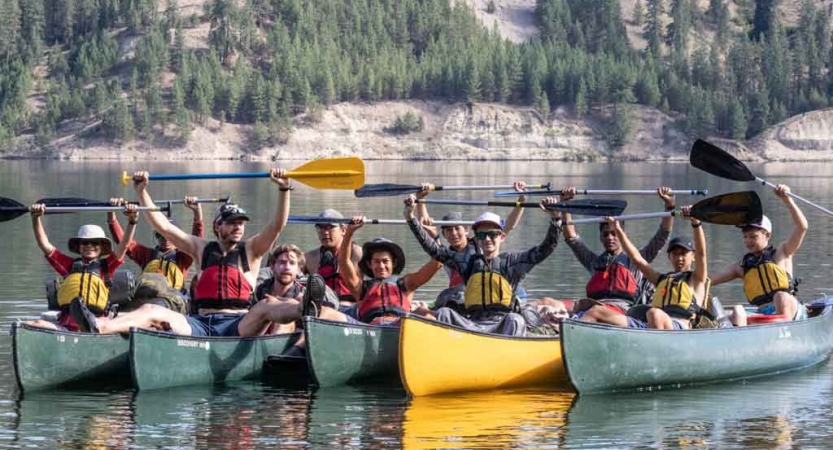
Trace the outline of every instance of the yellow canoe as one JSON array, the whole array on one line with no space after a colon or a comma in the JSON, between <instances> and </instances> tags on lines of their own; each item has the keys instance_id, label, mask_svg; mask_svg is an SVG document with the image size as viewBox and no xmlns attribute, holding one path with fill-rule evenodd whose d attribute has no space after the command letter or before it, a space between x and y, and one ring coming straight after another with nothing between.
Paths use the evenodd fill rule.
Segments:
<instances>
[{"instance_id":1,"label":"yellow canoe","mask_svg":"<svg viewBox=\"0 0 833 450\"><path fill-rule=\"evenodd\" d=\"M566 377L562 362L560 340L552 337L518 338L470 331L443 323L410 316L403 319L401 326L399 360L400 375L405 388L412 397L462 391L473 391L515 387L540 386L566 386Z\"/></svg>"}]
</instances>

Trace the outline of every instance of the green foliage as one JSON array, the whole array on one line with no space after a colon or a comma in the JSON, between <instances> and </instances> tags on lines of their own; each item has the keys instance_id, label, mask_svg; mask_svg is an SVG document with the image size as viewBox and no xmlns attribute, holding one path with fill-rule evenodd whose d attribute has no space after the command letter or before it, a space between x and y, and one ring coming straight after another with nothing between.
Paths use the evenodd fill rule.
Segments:
<instances>
[{"instance_id":1,"label":"green foliage","mask_svg":"<svg viewBox=\"0 0 833 450\"><path fill-rule=\"evenodd\" d=\"M643 25L645 19L644 16L644 9L641 0L637 0L634 6L632 14L632 21L635 25L639 26Z\"/></svg>"},{"instance_id":2,"label":"green foliage","mask_svg":"<svg viewBox=\"0 0 833 450\"><path fill-rule=\"evenodd\" d=\"M402 135L423 131L424 127L424 120L422 116L409 111L403 115L397 117L397 118L392 126L386 129L388 133Z\"/></svg>"},{"instance_id":3,"label":"green foliage","mask_svg":"<svg viewBox=\"0 0 833 450\"><path fill-rule=\"evenodd\" d=\"M490 14L494 14L495 13L497 8L496 5L495 0L489 0L486 7L486 12Z\"/></svg>"},{"instance_id":4,"label":"green foliage","mask_svg":"<svg viewBox=\"0 0 833 450\"><path fill-rule=\"evenodd\" d=\"M611 149L619 149L630 141L632 130L631 120L628 113L629 108L624 104L615 104L612 108L612 112L605 131L605 138L608 145Z\"/></svg>"}]
</instances>

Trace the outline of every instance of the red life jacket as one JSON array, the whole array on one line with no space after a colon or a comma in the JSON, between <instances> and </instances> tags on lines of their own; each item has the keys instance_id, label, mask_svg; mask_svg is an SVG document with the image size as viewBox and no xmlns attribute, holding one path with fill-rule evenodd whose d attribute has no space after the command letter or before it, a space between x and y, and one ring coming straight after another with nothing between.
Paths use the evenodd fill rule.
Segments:
<instances>
[{"instance_id":1,"label":"red life jacket","mask_svg":"<svg viewBox=\"0 0 833 450\"><path fill-rule=\"evenodd\" d=\"M205 246L202 256L201 267L201 273L194 289L194 305L197 310L201 308L214 309L246 309L251 306L253 289L244 273L250 271L244 242L240 242L235 248L224 255L218 242L212 241Z\"/></svg>"},{"instance_id":2,"label":"red life jacket","mask_svg":"<svg viewBox=\"0 0 833 450\"><path fill-rule=\"evenodd\" d=\"M390 278L384 280L376 279L363 281L362 290L361 302L358 307L357 315L360 321L367 323L375 323L380 319L387 316L403 316L411 310L410 300L406 294L406 290L402 279Z\"/></svg>"},{"instance_id":3,"label":"red life jacket","mask_svg":"<svg viewBox=\"0 0 833 450\"><path fill-rule=\"evenodd\" d=\"M320 257L319 267L317 272L324 278L325 284L331 288L338 296L339 300L355 302L355 300L350 290L345 284L339 272L337 254L336 252L329 248L321 247L319 251Z\"/></svg>"},{"instance_id":4,"label":"red life jacket","mask_svg":"<svg viewBox=\"0 0 833 450\"><path fill-rule=\"evenodd\" d=\"M618 262L613 262L604 266L597 267L586 286L586 291L587 297L595 300L610 299L614 298L627 300L631 302L635 302L638 288L636 280L630 270L625 266Z\"/></svg>"}]
</instances>

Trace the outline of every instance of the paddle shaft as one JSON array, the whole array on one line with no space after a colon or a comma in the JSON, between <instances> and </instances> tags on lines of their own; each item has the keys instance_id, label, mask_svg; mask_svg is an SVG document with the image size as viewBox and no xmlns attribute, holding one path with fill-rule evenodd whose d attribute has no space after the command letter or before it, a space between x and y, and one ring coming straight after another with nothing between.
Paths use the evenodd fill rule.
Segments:
<instances>
[{"instance_id":1,"label":"paddle shaft","mask_svg":"<svg viewBox=\"0 0 833 450\"><path fill-rule=\"evenodd\" d=\"M347 218L339 219L335 219L323 218L315 216L289 216L288 223L299 224L329 224L333 223L344 224L349 224L352 220ZM365 225L405 225L409 221L402 219L365 219ZM475 222L471 221L434 221L433 224L439 226L470 226Z\"/></svg>"},{"instance_id":2,"label":"paddle shaft","mask_svg":"<svg viewBox=\"0 0 833 450\"><path fill-rule=\"evenodd\" d=\"M676 211L668 211L666 212L644 213L615 216L613 216L613 219L621 221L634 220L668 217L680 216L682 212ZM577 219L569 222L569 224L598 223L605 222L607 218L601 217L595 217L591 218Z\"/></svg>"},{"instance_id":3,"label":"paddle shaft","mask_svg":"<svg viewBox=\"0 0 833 450\"><path fill-rule=\"evenodd\" d=\"M103 212L116 211L124 211L126 207L116 206L64 206L60 207L46 207L45 212L98 212L105 211ZM169 209L165 207L160 207L136 207L137 211L166 211Z\"/></svg>"},{"instance_id":4,"label":"paddle shaft","mask_svg":"<svg viewBox=\"0 0 833 450\"><path fill-rule=\"evenodd\" d=\"M431 199L420 199L416 202L426 204L435 204L458 205L483 205L488 206L511 207L534 208L539 208L542 203L528 202L509 202L491 201L469 200L453 200Z\"/></svg>"},{"instance_id":5,"label":"paddle shaft","mask_svg":"<svg viewBox=\"0 0 833 450\"><path fill-rule=\"evenodd\" d=\"M438 186L430 185L429 190L433 191L452 190L486 190L509 189L513 189L514 185L493 185L451 186ZM533 184L527 185L528 188L545 189L551 184L549 183L543 183L541 184ZM515 195L519 195L523 192L516 192ZM420 191L419 187L417 187L417 191Z\"/></svg>"},{"instance_id":6,"label":"paddle shaft","mask_svg":"<svg viewBox=\"0 0 833 450\"><path fill-rule=\"evenodd\" d=\"M657 190L603 190L581 189L576 189L576 195L657 195ZM495 197L504 197L522 195L563 195L563 190L554 191L550 190L532 190L534 191L514 192L499 192L495 193ZM692 189L690 190L671 190L670 194L681 195L704 196L708 194L708 189Z\"/></svg>"},{"instance_id":7,"label":"paddle shaft","mask_svg":"<svg viewBox=\"0 0 833 450\"><path fill-rule=\"evenodd\" d=\"M791 192L790 191L789 196L793 198L818 209L831 216L833 216L833 211L815 203L805 198ZM774 189L778 186L766 180L759 177L755 176L755 181L759 182L763 185L767 186Z\"/></svg>"}]
</instances>

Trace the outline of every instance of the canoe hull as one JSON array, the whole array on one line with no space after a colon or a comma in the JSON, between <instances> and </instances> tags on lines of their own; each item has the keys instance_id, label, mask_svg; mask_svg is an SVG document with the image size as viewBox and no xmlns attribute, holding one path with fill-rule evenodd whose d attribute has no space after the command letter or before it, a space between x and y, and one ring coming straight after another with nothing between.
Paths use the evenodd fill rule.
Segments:
<instances>
[{"instance_id":1,"label":"canoe hull","mask_svg":"<svg viewBox=\"0 0 833 450\"><path fill-rule=\"evenodd\" d=\"M129 363L134 386L139 390L157 389L177 386L207 384L217 384L239 380L260 379L265 359L270 355L281 354L295 343L301 334L297 333L242 338L236 337L202 337L182 336L161 332L133 329L130 336Z\"/></svg>"},{"instance_id":2,"label":"canoe hull","mask_svg":"<svg viewBox=\"0 0 833 450\"><path fill-rule=\"evenodd\" d=\"M668 387L675 387L765 376L804 368L827 360L833 346L833 314L829 305L817 316L803 321L775 323L727 329L707 329L682 331L629 329L569 320L562 323L562 344L565 368L571 383L580 394L639 390Z\"/></svg>"},{"instance_id":3,"label":"canoe hull","mask_svg":"<svg viewBox=\"0 0 833 450\"><path fill-rule=\"evenodd\" d=\"M400 344L400 370L402 382L409 394L419 396L461 391L472 391L535 386L566 386L566 377L562 366L560 339L547 337L535 338L521 338L474 332L446 324L415 317L408 317L403 320Z\"/></svg>"},{"instance_id":4,"label":"canoe hull","mask_svg":"<svg viewBox=\"0 0 833 450\"><path fill-rule=\"evenodd\" d=\"M314 382L320 387L327 387L349 384L372 383L399 385L398 355L400 331L398 327L383 327L372 325L335 322L312 317L304 317L305 333L309 366Z\"/></svg>"},{"instance_id":5,"label":"canoe hull","mask_svg":"<svg viewBox=\"0 0 833 450\"><path fill-rule=\"evenodd\" d=\"M12 323L13 360L17 384L22 391L31 391L59 387L126 383L129 379L128 353L129 343L125 337L113 334L107 335L51 330L34 327L20 323Z\"/></svg>"}]
</instances>

